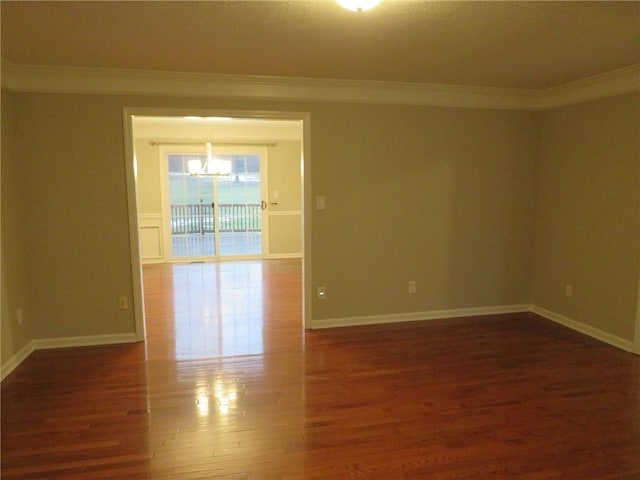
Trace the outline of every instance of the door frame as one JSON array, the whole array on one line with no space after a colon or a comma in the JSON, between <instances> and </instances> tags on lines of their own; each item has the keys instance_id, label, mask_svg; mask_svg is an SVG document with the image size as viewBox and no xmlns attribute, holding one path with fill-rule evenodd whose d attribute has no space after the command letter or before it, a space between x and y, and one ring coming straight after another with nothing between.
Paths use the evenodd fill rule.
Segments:
<instances>
[{"instance_id":1,"label":"door frame","mask_svg":"<svg viewBox=\"0 0 640 480\"><path fill-rule=\"evenodd\" d=\"M216 251L215 255L208 255L185 257L176 257L173 253L171 229L170 199L170 187L168 179L167 156L172 153L181 154L205 154L204 146L165 143L159 145L158 154L159 170L161 178L160 183L161 210L163 230L162 234L165 254L165 259L168 263L190 261L210 261L254 259L258 258L267 259L269 251L269 245L268 182L268 148L262 145L248 146L240 144L236 145L228 143L215 149L216 154L227 155L259 154L260 158L260 200L266 203L267 208L261 210L261 253L257 255L220 255L219 228L220 216L216 215L214 228ZM220 203L218 196L219 190L214 186L214 200L216 211ZM217 183L218 180L211 177L212 181Z\"/></svg>"},{"instance_id":2,"label":"door frame","mask_svg":"<svg viewBox=\"0 0 640 480\"><path fill-rule=\"evenodd\" d=\"M122 113L123 119L125 158L125 174L126 178L132 289L134 325L137 340L144 342L146 338L143 287L138 215L137 171L134 145L133 116L188 116L246 118L273 120L298 120L302 122L301 182L302 197L302 322L305 329L311 328L311 302L312 298L311 267L311 122L311 112L240 110L190 109L147 107L129 107L125 106Z\"/></svg>"}]
</instances>

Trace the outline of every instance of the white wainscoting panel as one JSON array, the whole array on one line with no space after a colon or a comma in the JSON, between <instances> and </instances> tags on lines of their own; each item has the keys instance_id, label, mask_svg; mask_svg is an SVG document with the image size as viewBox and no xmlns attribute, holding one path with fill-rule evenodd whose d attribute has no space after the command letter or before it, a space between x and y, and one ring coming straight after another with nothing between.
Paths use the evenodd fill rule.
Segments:
<instances>
[{"instance_id":1,"label":"white wainscoting panel","mask_svg":"<svg viewBox=\"0 0 640 480\"><path fill-rule=\"evenodd\" d=\"M302 211L269 211L269 258L298 258L302 256Z\"/></svg>"},{"instance_id":2,"label":"white wainscoting panel","mask_svg":"<svg viewBox=\"0 0 640 480\"><path fill-rule=\"evenodd\" d=\"M141 246L141 259L142 263L156 263L164 260L163 231L162 214L141 214L139 218L140 242Z\"/></svg>"}]
</instances>

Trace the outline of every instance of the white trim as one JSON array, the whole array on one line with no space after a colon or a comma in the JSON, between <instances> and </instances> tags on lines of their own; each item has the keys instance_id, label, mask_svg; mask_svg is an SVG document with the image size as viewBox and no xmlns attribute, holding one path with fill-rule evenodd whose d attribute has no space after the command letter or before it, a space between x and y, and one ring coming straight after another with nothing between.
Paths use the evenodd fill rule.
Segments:
<instances>
[{"instance_id":1,"label":"white trim","mask_svg":"<svg viewBox=\"0 0 640 480\"><path fill-rule=\"evenodd\" d=\"M590 77L551 88L545 90L541 109L546 110L624 94L640 90L640 64L620 69L603 74Z\"/></svg>"},{"instance_id":2,"label":"white trim","mask_svg":"<svg viewBox=\"0 0 640 480\"><path fill-rule=\"evenodd\" d=\"M144 300L142 282L142 262L140 249L138 207L136 179L137 171L135 160L132 118L133 114L130 108L124 107L122 112L123 116L123 131L125 154L125 169L129 234L130 254L130 261L132 276L132 296L134 323L137 341L144 341L146 337L146 328L144 318Z\"/></svg>"},{"instance_id":3,"label":"white trim","mask_svg":"<svg viewBox=\"0 0 640 480\"><path fill-rule=\"evenodd\" d=\"M311 328L316 329L384 324L454 318L525 312L530 312L578 332L628 352L634 352L634 343L604 331L545 309L536 305L522 304L515 305L482 307L418 312L352 317L316 320L311 321Z\"/></svg>"},{"instance_id":4,"label":"white trim","mask_svg":"<svg viewBox=\"0 0 640 480\"><path fill-rule=\"evenodd\" d=\"M170 209L169 188L168 155L170 151L172 154L172 145L163 143L158 145L157 154L158 169L160 177L161 218L163 223L161 234L163 243L166 247L163 251L163 258L169 262L174 263L176 259L173 255L173 244L171 236L171 216ZM181 153L204 153L204 145L199 147L194 145L186 146L181 147Z\"/></svg>"},{"instance_id":5,"label":"white trim","mask_svg":"<svg viewBox=\"0 0 640 480\"><path fill-rule=\"evenodd\" d=\"M230 98L267 99L440 106L452 107L529 110L545 110L640 90L640 65L634 65L547 89L517 89L437 84L302 78L217 74L68 67L52 67L14 64L2 59L2 86L10 90L28 92L95 94L150 95Z\"/></svg>"},{"instance_id":6,"label":"white trim","mask_svg":"<svg viewBox=\"0 0 640 480\"><path fill-rule=\"evenodd\" d=\"M161 214L140 214L138 217L140 244L140 250L141 260L143 264L152 263L156 263L160 261L164 261L164 244L163 219ZM145 233L152 234L156 242L150 245L148 242L150 237L145 238ZM157 255L150 255L149 250L155 246L157 250Z\"/></svg>"},{"instance_id":7,"label":"white trim","mask_svg":"<svg viewBox=\"0 0 640 480\"><path fill-rule=\"evenodd\" d=\"M266 258L267 260L278 259L298 259L302 258L302 253L300 252L296 252L298 253L287 253L273 254L269 254Z\"/></svg>"},{"instance_id":8,"label":"white trim","mask_svg":"<svg viewBox=\"0 0 640 480\"><path fill-rule=\"evenodd\" d=\"M34 350L92 346L119 344L134 343L138 341L137 337L135 333L124 333L122 334L92 335L90 336L65 337L61 337L41 339L33 339Z\"/></svg>"},{"instance_id":9,"label":"white trim","mask_svg":"<svg viewBox=\"0 0 640 480\"><path fill-rule=\"evenodd\" d=\"M1 370L0 381L2 381L11 373L36 350L65 348L133 343L137 342L137 337L135 333L127 333L123 334L116 334L70 337L64 337L41 339L34 339L30 341L3 365Z\"/></svg>"},{"instance_id":10,"label":"white trim","mask_svg":"<svg viewBox=\"0 0 640 480\"><path fill-rule=\"evenodd\" d=\"M301 228L303 236L303 304L302 319L304 327L308 328L311 316L311 299L312 289L310 272L311 259L310 255L311 235L311 213L310 144L310 113L306 112L243 110L221 110L147 107L123 107L127 179L134 178L133 188L127 190L130 225L130 243L134 304L140 308L140 312L135 311L135 324L138 340L144 340L145 332L141 266L139 259L139 252L138 225L134 161L133 136L133 129L131 118L136 115L143 116L211 116L287 120L303 120L303 132L302 136L303 154L301 161L302 190L304 214ZM162 263L173 263L170 259Z\"/></svg>"},{"instance_id":11,"label":"white trim","mask_svg":"<svg viewBox=\"0 0 640 480\"><path fill-rule=\"evenodd\" d=\"M166 263L180 263L178 262L170 262L163 257L161 258L151 258L143 259L142 262L143 265L161 264Z\"/></svg>"},{"instance_id":12,"label":"white trim","mask_svg":"<svg viewBox=\"0 0 640 480\"><path fill-rule=\"evenodd\" d=\"M18 367L31 353L35 350L33 341L29 341L26 345L13 355L1 368L0 381L2 381Z\"/></svg>"},{"instance_id":13,"label":"white trim","mask_svg":"<svg viewBox=\"0 0 640 480\"><path fill-rule=\"evenodd\" d=\"M272 216L298 216L302 215L302 211L299 210L295 211L274 211L267 209L269 215Z\"/></svg>"},{"instance_id":14,"label":"white trim","mask_svg":"<svg viewBox=\"0 0 640 480\"><path fill-rule=\"evenodd\" d=\"M58 67L14 64L2 59L2 85L10 90L32 92L91 94L154 95L293 100L444 106L472 108L485 108L538 110L541 103L540 91L533 90L435 84L286 77L201 73L70 67Z\"/></svg>"},{"instance_id":15,"label":"white trim","mask_svg":"<svg viewBox=\"0 0 640 480\"><path fill-rule=\"evenodd\" d=\"M162 213L153 213L151 214L138 214L139 221L140 220L153 220L162 219Z\"/></svg>"},{"instance_id":16,"label":"white trim","mask_svg":"<svg viewBox=\"0 0 640 480\"><path fill-rule=\"evenodd\" d=\"M267 254L270 250L270 236L269 232L270 226L270 219L268 210L269 188L269 154L270 148L266 147L258 147L257 151L259 152L260 160L260 179L261 201L265 201L267 206L266 208L261 210L261 226L262 254ZM247 146L250 150L254 147ZM246 147L238 147L242 149Z\"/></svg>"},{"instance_id":17,"label":"white trim","mask_svg":"<svg viewBox=\"0 0 640 480\"><path fill-rule=\"evenodd\" d=\"M316 320L312 322L311 328L318 329L379 324L389 324L407 322L466 317L525 312L529 311L529 304L520 304L519 305L491 306L443 310L439 310L378 315L339 318Z\"/></svg>"},{"instance_id":18,"label":"white trim","mask_svg":"<svg viewBox=\"0 0 640 480\"><path fill-rule=\"evenodd\" d=\"M311 237L312 231L312 204L311 181L311 113L305 113L302 118L303 122L302 155L300 162L300 167L302 186L301 198L303 214L301 219L302 251L303 258L302 263L302 279L303 289L302 308L303 324L305 329L311 328L312 320L312 304L311 300L313 296L311 247L312 245Z\"/></svg>"},{"instance_id":19,"label":"white trim","mask_svg":"<svg viewBox=\"0 0 640 480\"><path fill-rule=\"evenodd\" d=\"M316 320L304 325L308 328L319 329L380 324L389 324L405 322L420 321L525 312L530 312L583 334L628 352L634 352L634 346L632 342L535 305L521 304L514 305L482 307L405 313ZM42 349L48 349L132 343L138 342L137 334L133 333L72 337L65 337L31 340L2 366L0 381L3 380L33 352Z\"/></svg>"},{"instance_id":20,"label":"white trim","mask_svg":"<svg viewBox=\"0 0 640 480\"><path fill-rule=\"evenodd\" d=\"M536 305L531 305L530 311L540 316L578 332L628 352L633 352L633 342L624 339L599 329L548 310Z\"/></svg>"}]
</instances>

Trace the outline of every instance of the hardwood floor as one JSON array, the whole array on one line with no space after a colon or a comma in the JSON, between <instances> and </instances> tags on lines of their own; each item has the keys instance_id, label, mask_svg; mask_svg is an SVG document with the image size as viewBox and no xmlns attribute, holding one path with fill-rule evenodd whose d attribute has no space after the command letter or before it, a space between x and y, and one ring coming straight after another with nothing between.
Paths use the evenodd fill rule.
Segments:
<instances>
[{"instance_id":1,"label":"hardwood floor","mask_svg":"<svg viewBox=\"0 0 640 480\"><path fill-rule=\"evenodd\" d=\"M383 479L492 479L572 479L587 480L640 479L640 357L628 354L528 314L313 331L301 330L301 264L298 260L145 266L144 270L148 343L35 352L2 383L2 479Z\"/></svg>"}]
</instances>

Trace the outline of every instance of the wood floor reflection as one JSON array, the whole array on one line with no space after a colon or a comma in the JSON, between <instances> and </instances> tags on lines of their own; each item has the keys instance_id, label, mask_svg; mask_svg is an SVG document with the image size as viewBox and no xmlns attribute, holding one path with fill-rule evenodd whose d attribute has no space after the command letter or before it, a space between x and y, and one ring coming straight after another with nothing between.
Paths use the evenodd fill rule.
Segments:
<instances>
[{"instance_id":1,"label":"wood floor reflection","mask_svg":"<svg viewBox=\"0 0 640 480\"><path fill-rule=\"evenodd\" d=\"M286 261L254 261L145 266L144 275L146 298L146 319L149 357L172 357L178 360L199 359L247 355L263 354L266 346L271 346L270 334L287 330L294 332L299 344L301 336L301 291L300 260Z\"/></svg>"},{"instance_id":2,"label":"wood floor reflection","mask_svg":"<svg viewBox=\"0 0 640 480\"><path fill-rule=\"evenodd\" d=\"M304 332L301 326L301 261L280 260L144 266L148 342L144 344L122 345L35 352L2 383L2 479L280 479L439 479L545 479L616 480L640 478L640 358L617 350L528 314L521 314Z\"/></svg>"}]
</instances>

